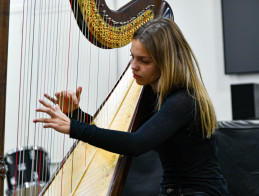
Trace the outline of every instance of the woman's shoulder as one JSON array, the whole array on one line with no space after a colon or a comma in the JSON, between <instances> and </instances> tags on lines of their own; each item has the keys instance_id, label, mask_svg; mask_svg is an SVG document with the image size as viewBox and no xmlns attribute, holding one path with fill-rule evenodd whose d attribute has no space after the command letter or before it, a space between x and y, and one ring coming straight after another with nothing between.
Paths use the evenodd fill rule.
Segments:
<instances>
[{"instance_id":1,"label":"woman's shoulder","mask_svg":"<svg viewBox=\"0 0 259 196\"><path fill-rule=\"evenodd\" d=\"M188 91L187 89L181 88L183 89L178 89L173 91L164 99L163 104L164 105L167 107L187 109L190 109L195 107L195 100L194 96L193 96L191 91Z\"/></svg>"},{"instance_id":2,"label":"woman's shoulder","mask_svg":"<svg viewBox=\"0 0 259 196\"><path fill-rule=\"evenodd\" d=\"M166 99L177 100L181 101L192 100L193 102L194 98L195 100L194 95L192 90L188 90L185 88L180 88L182 89L178 89L173 91L169 93Z\"/></svg>"}]
</instances>

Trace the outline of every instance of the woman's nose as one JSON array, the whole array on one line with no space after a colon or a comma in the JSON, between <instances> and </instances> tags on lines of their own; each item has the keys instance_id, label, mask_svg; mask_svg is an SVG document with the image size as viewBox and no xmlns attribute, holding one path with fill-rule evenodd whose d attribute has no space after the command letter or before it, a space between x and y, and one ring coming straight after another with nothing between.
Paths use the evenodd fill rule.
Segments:
<instances>
[{"instance_id":1,"label":"woman's nose","mask_svg":"<svg viewBox=\"0 0 259 196\"><path fill-rule=\"evenodd\" d=\"M131 59L131 69L133 70L137 70L135 71L139 70L139 66L137 64L135 59Z\"/></svg>"}]
</instances>

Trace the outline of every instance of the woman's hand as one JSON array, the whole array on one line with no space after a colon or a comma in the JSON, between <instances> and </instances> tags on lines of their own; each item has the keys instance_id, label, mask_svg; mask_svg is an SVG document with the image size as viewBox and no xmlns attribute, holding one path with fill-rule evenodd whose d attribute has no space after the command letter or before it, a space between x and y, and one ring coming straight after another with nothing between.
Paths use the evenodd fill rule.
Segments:
<instances>
[{"instance_id":1,"label":"woman's hand","mask_svg":"<svg viewBox=\"0 0 259 196\"><path fill-rule=\"evenodd\" d=\"M67 114L68 113L72 112L79 107L80 96L82 91L82 87L78 87L75 94L72 90L58 92L55 94L56 98L52 97L47 94L44 94L45 97L55 104L58 104L62 111Z\"/></svg>"},{"instance_id":2,"label":"woman's hand","mask_svg":"<svg viewBox=\"0 0 259 196\"><path fill-rule=\"evenodd\" d=\"M43 127L46 128L52 128L59 132L66 134L70 134L70 120L60 109L59 105L57 103L53 108L49 103L45 102L47 101L39 100L40 103L46 107L36 109L36 112L42 112L47 114L51 117L49 118L38 118L33 120L34 123L39 123L37 122L45 123Z\"/></svg>"}]
</instances>

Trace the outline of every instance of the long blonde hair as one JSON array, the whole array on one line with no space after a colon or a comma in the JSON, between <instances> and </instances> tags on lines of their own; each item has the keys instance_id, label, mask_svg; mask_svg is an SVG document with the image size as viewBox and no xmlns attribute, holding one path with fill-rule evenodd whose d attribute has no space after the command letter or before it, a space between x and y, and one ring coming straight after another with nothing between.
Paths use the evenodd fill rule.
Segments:
<instances>
[{"instance_id":1,"label":"long blonde hair","mask_svg":"<svg viewBox=\"0 0 259 196\"><path fill-rule=\"evenodd\" d=\"M206 137L209 138L217 126L217 122L214 108L203 83L198 63L190 47L179 28L174 21L164 18L160 18L151 20L145 24L135 32L133 39L139 39L149 52L152 58L159 67L161 74L158 84L158 90L159 94L157 106L159 111L162 104L163 98L173 91L182 88L186 88L188 92L193 98L197 100L202 127L203 135L206 133Z\"/></svg>"}]
</instances>

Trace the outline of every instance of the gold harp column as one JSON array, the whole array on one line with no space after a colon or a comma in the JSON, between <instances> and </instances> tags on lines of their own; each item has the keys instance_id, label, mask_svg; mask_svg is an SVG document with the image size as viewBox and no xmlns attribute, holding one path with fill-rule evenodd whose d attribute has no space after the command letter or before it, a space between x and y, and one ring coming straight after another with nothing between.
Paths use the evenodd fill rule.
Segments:
<instances>
[{"instance_id":1,"label":"gold harp column","mask_svg":"<svg viewBox=\"0 0 259 196\"><path fill-rule=\"evenodd\" d=\"M5 117L6 87L7 65L8 41L8 36L9 18L9 14L10 4L9 0L0 0L0 53L0 195L4 195L4 181L6 174L4 159L4 141L5 121Z\"/></svg>"}]
</instances>

